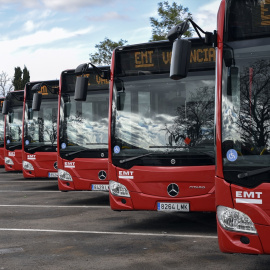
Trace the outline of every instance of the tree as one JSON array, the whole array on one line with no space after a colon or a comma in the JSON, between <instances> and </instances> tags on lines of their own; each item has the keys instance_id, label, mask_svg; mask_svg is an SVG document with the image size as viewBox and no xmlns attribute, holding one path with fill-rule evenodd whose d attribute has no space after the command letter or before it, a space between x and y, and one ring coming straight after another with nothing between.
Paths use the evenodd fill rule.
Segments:
<instances>
[{"instance_id":1,"label":"tree","mask_svg":"<svg viewBox=\"0 0 270 270\"><path fill-rule=\"evenodd\" d=\"M3 70L1 74L0 72L0 95L2 96L6 96L6 94L13 90L13 86L11 82L12 82L11 78L9 78L8 74L5 72Z\"/></svg>"},{"instance_id":2,"label":"tree","mask_svg":"<svg viewBox=\"0 0 270 270\"><path fill-rule=\"evenodd\" d=\"M97 50L99 51L93 54L90 54L90 58L89 59L91 63L101 65L99 64L106 65L110 65L111 61L111 56L113 51L116 47L125 45L128 42L125 40L121 39L117 42L115 42L106 37L105 37L104 41L100 42L100 43L95 45L95 48L99 49Z\"/></svg>"},{"instance_id":3,"label":"tree","mask_svg":"<svg viewBox=\"0 0 270 270\"><path fill-rule=\"evenodd\" d=\"M30 81L30 74L27 68L26 67L25 65L23 71L22 84L23 87L21 88L23 89L26 83Z\"/></svg>"},{"instance_id":4,"label":"tree","mask_svg":"<svg viewBox=\"0 0 270 270\"><path fill-rule=\"evenodd\" d=\"M15 67L15 69L14 78L12 82L15 90L20 90L24 89L25 84L30 81L30 74L25 65L23 71L22 71L20 67Z\"/></svg>"},{"instance_id":5,"label":"tree","mask_svg":"<svg viewBox=\"0 0 270 270\"><path fill-rule=\"evenodd\" d=\"M150 17L150 21L152 28L152 37L150 41L150 42L153 41L166 40L166 36L169 30L174 26L186 20L187 19L192 19L192 14L190 13L188 8L185 8L181 5L179 5L175 2L174 1L170 7L170 5L168 1L163 1L165 2L159 2L158 5L158 14L161 18L161 20L160 21L154 17ZM192 36L192 32L188 29L184 34L183 36L186 37L190 37Z\"/></svg>"}]
</instances>

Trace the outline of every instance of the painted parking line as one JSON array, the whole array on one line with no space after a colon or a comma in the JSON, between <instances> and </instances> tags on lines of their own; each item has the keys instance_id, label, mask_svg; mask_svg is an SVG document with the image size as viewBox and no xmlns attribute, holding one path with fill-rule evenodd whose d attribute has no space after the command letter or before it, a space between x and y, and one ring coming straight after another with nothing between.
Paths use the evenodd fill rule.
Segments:
<instances>
[{"instance_id":1,"label":"painted parking line","mask_svg":"<svg viewBox=\"0 0 270 270\"><path fill-rule=\"evenodd\" d=\"M28 180L13 180L1 181L0 179L0 183L6 183L4 184L9 183L47 183L56 184L57 186L57 182L50 180L32 180L34 181Z\"/></svg>"},{"instance_id":2,"label":"painted parking line","mask_svg":"<svg viewBox=\"0 0 270 270\"><path fill-rule=\"evenodd\" d=\"M39 191L23 190L0 190L0 193L26 193L24 192L33 193L57 193L55 192L60 193L60 191L59 190L55 191ZM85 191L79 191L82 192L87 192Z\"/></svg>"},{"instance_id":3,"label":"painted parking line","mask_svg":"<svg viewBox=\"0 0 270 270\"><path fill-rule=\"evenodd\" d=\"M53 205L0 205L0 207L21 207L38 208L110 208L110 206L98 206L100 205L95 206L91 205L91 206L84 205L78 206L69 206L59 205L61 206Z\"/></svg>"},{"instance_id":4,"label":"painted parking line","mask_svg":"<svg viewBox=\"0 0 270 270\"><path fill-rule=\"evenodd\" d=\"M164 237L168 237L189 238L196 238L213 239L217 239L217 236L198 235L184 234L178 234L158 233L143 233L127 232L123 232L95 231L88 231L68 230L59 230L39 229L26 229L6 228L0 228L0 231L7 231L28 232L32 232L53 233L68 233L89 234L93 234L114 235L118 235L139 236L147 236Z\"/></svg>"}]
</instances>

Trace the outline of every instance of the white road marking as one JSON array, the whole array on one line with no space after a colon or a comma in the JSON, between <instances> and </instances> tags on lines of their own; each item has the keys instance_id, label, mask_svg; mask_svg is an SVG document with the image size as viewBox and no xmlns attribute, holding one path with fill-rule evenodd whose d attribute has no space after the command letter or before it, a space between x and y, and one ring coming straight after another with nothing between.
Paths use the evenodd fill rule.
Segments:
<instances>
[{"instance_id":1,"label":"white road marking","mask_svg":"<svg viewBox=\"0 0 270 270\"><path fill-rule=\"evenodd\" d=\"M19 193L25 192L24 193L28 192L29 193L57 193L55 192L59 193L61 191L57 190L59 191L36 191L20 190L0 190L0 193L6 193L10 192ZM85 191L81 191L79 192L83 192Z\"/></svg>"},{"instance_id":2,"label":"white road marking","mask_svg":"<svg viewBox=\"0 0 270 270\"><path fill-rule=\"evenodd\" d=\"M9 248L5 249L0 249L0 255L4 254L13 253L22 252L24 251L23 248ZM0 268L3 269L5 268Z\"/></svg>"},{"instance_id":3,"label":"white road marking","mask_svg":"<svg viewBox=\"0 0 270 270\"><path fill-rule=\"evenodd\" d=\"M67 230L58 230L38 229L26 229L6 228L0 228L0 231L7 231L28 232L42 232L47 233L45 232L52 233L71 233L90 234L94 234L115 235L120 235L141 236L150 236L165 237L169 237L190 238L198 238L213 239L217 239L217 236L197 235L174 234L162 233L164 234L156 233L142 233L126 232L122 232L94 231L87 231Z\"/></svg>"},{"instance_id":4,"label":"white road marking","mask_svg":"<svg viewBox=\"0 0 270 270\"><path fill-rule=\"evenodd\" d=\"M41 181L36 180L30 181L32 180L13 180L1 181L0 179L0 183L6 183L4 184L9 183L47 183L56 184L57 186L57 181L49 180L39 180Z\"/></svg>"},{"instance_id":5,"label":"white road marking","mask_svg":"<svg viewBox=\"0 0 270 270\"><path fill-rule=\"evenodd\" d=\"M27 207L32 208L30 207L35 208L110 208L110 206L89 206L85 205L77 206L67 206L59 205L61 206L53 205L0 205L0 207Z\"/></svg>"}]
</instances>

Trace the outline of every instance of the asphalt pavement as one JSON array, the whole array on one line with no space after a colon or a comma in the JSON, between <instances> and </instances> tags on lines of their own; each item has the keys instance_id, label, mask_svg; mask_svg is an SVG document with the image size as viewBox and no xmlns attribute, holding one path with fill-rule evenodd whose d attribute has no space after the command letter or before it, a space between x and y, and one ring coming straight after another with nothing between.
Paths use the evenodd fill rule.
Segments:
<instances>
[{"instance_id":1,"label":"asphalt pavement","mask_svg":"<svg viewBox=\"0 0 270 270\"><path fill-rule=\"evenodd\" d=\"M151 211L141 211L115 212L110 209L108 193L102 192L59 192L56 179L24 179L21 173L9 173L0 167L0 269L26 269L57 269L115 269L138 270L181 269L248 269L252 270L270 269L270 256L264 255L224 254L219 251L217 238L215 213L166 213Z\"/></svg>"}]
</instances>

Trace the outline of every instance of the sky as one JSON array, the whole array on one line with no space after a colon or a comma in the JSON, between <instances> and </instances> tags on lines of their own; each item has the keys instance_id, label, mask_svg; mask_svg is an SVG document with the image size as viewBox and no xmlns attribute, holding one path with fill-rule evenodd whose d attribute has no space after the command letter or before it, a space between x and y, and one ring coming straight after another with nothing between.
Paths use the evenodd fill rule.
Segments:
<instances>
[{"instance_id":1,"label":"sky","mask_svg":"<svg viewBox=\"0 0 270 270\"><path fill-rule=\"evenodd\" d=\"M100 43L106 37L114 41L127 40L127 44L134 44L148 42L151 37L150 17L159 18L157 12L158 4L162 0L0 0L0 74L3 70L10 77L14 77L14 68L19 66L22 70L25 65L30 73L30 81L59 79L61 72L67 69L74 69L80 64L89 62L89 54L96 52L95 45ZM167 0L170 4L174 2L188 8L192 14L195 22L204 30L212 32L216 27L216 15L221 0Z\"/></svg>"}]
</instances>

